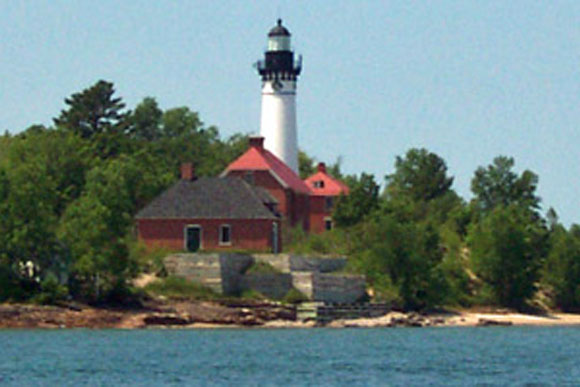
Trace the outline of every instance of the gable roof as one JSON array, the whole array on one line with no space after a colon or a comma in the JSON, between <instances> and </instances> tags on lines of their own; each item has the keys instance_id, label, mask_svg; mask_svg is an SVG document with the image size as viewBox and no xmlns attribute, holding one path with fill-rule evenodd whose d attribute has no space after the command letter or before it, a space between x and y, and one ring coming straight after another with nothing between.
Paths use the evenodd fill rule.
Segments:
<instances>
[{"instance_id":1,"label":"gable roof","mask_svg":"<svg viewBox=\"0 0 580 387\"><path fill-rule=\"evenodd\" d=\"M266 206L265 203L277 203L276 199L266 192L259 191L241 179L228 177L223 178L207 177L193 181L187 180L180 180L156 198L136 215L136 219L157 219L161 218L186 219L278 219Z\"/></svg>"},{"instance_id":2,"label":"gable roof","mask_svg":"<svg viewBox=\"0 0 580 387\"><path fill-rule=\"evenodd\" d=\"M318 167L318 172L317 172L304 180L311 192L311 196L338 196L342 194L347 195L349 192L349 187L344 183L339 180L334 178L327 173L324 164L320 163ZM318 182L323 182L321 183L315 184Z\"/></svg>"},{"instance_id":3,"label":"gable roof","mask_svg":"<svg viewBox=\"0 0 580 387\"><path fill-rule=\"evenodd\" d=\"M258 143L258 146L254 143L244 154L230 164L222 174L222 176L227 175L227 172L244 170L247 171L259 171L257 170L269 171L278 182L285 188L289 188L296 192L306 194L311 194L308 187L293 170L277 157Z\"/></svg>"}]
</instances>

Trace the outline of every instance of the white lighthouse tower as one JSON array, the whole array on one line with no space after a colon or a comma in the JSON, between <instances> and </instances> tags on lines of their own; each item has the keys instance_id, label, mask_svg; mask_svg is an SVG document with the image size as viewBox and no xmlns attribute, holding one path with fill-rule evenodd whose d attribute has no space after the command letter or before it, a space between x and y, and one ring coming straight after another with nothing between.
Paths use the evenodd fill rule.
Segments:
<instances>
[{"instance_id":1,"label":"white lighthouse tower","mask_svg":"<svg viewBox=\"0 0 580 387\"><path fill-rule=\"evenodd\" d=\"M301 69L301 56L295 61L294 54L291 50L290 43L291 34L282 24L282 20L278 18L277 25L268 32L268 46L264 59L257 62L257 68L262 80L262 96L260 133L264 139L264 146L291 168L294 172L298 173L298 155L296 117L296 93L297 79Z\"/></svg>"}]
</instances>

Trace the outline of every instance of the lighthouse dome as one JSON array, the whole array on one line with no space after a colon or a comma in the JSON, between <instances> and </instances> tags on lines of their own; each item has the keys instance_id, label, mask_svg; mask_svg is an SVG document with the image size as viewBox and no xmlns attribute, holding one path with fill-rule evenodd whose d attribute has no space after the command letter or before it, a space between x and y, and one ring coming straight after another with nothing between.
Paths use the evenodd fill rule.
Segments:
<instances>
[{"instance_id":1,"label":"lighthouse dome","mask_svg":"<svg viewBox=\"0 0 580 387\"><path fill-rule=\"evenodd\" d=\"M290 51L290 33L282 24L282 20L278 18L277 25L273 28L272 28L268 34L268 51Z\"/></svg>"},{"instance_id":2,"label":"lighthouse dome","mask_svg":"<svg viewBox=\"0 0 580 387\"><path fill-rule=\"evenodd\" d=\"M282 21L283 20L279 19L277 21L277 25L271 29L269 33L268 32L268 37L281 36L285 36L289 37L291 35L289 31L283 26L282 25Z\"/></svg>"}]
</instances>

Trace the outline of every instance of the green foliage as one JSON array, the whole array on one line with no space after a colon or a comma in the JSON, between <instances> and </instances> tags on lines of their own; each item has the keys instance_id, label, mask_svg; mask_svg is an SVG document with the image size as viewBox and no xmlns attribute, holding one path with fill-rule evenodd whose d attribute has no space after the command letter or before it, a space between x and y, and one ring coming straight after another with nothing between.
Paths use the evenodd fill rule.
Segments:
<instances>
[{"instance_id":1,"label":"green foliage","mask_svg":"<svg viewBox=\"0 0 580 387\"><path fill-rule=\"evenodd\" d=\"M395 173L386 176L388 195L393 196L403 195L415 201L419 200L428 201L446 194L449 190L453 181L453 177L447 177L447 167L444 161L439 156L424 149L415 149L409 149L404 158L397 156L395 164Z\"/></svg>"},{"instance_id":2,"label":"green foliage","mask_svg":"<svg viewBox=\"0 0 580 387\"><path fill-rule=\"evenodd\" d=\"M170 276L163 279L150 283L143 289L148 293L154 296L162 296L169 299L194 301L197 300L214 300L220 297L213 290L201 284L178 277Z\"/></svg>"},{"instance_id":3,"label":"green foliage","mask_svg":"<svg viewBox=\"0 0 580 387\"><path fill-rule=\"evenodd\" d=\"M146 97L135 109L128 118L129 124L129 135L136 140L151 141L157 140L162 137L162 133L161 124L163 115L163 111L159 108L155 99L151 97Z\"/></svg>"},{"instance_id":4,"label":"green foliage","mask_svg":"<svg viewBox=\"0 0 580 387\"><path fill-rule=\"evenodd\" d=\"M275 274L280 273L280 271L270 264L266 262L261 262L257 261L259 262L254 262L245 272L245 274Z\"/></svg>"},{"instance_id":5,"label":"green foliage","mask_svg":"<svg viewBox=\"0 0 580 387\"><path fill-rule=\"evenodd\" d=\"M368 215L378 208L379 203L378 198L379 187L374 180L374 178L371 174L362 173L360 177L352 176L347 178L346 181L350 189L349 195L340 197L337 202L333 214L333 219L338 227L347 227L352 226L360 222Z\"/></svg>"},{"instance_id":6,"label":"green foliage","mask_svg":"<svg viewBox=\"0 0 580 387\"><path fill-rule=\"evenodd\" d=\"M66 286L60 284L56 276L50 274L41 282L40 287L40 293L34 296L32 300L37 303L42 304L54 304L60 301L65 300L68 296L68 290Z\"/></svg>"},{"instance_id":7,"label":"green foliage","mask_svg":"<svg viewBox=\"0 0 580 387\"><path fill-rule=\"evenodd\" d=\"M526 301L534 294L542 252L540 244L542 237L542 230L533 227L526 212L517 207L500 207L496 208L479 223L473 225L469 232L469 241L473 268L475 273L484 283L484 287L489 287L490 291L486 292L493 296L491 301L502 306L520 308L524 307Z\"/></svg>"},{"instance_id":8,"label":"green foliage","mask_svg":"<svg viewBox=\"0 0 580 387\"><path fill-rule=\"evenodd\" d=\"M346 229L335 229L319 234L307 234L302 231L300 226L300 230L295 230L293 233L292 241L285 246L285 250L300 254L342 255L347 254L349 250L349 231Z\"/></svg>"},{"instance_id":9,"label":"green foliage","mask_svg":"<svg viewBox=\"0 0 580 387\"><path fill-rule=\"evenodd\" d=\"M118 98L112 98L115 91L113 84L106 81L100 80L96 84L81 92L73 94L70 98L66 98L65 102L68 106L68 110L63 110L58 118L54 118L54 123L58 127L76 134L83 138L90 138L103 133L111 133L120 130L122 122L126 115L120 112L126 105Z\"/></svg>"},{"instance_id":10,"label":"green foliage","mask_svg":"<svg viewBox=\"0 0 580 387\"><path fill-rule=\"evenodd\" d=\"M167 276L167 274L163 261L165 257L178 252L162 247L156 247L154 248L148 247L142 242L136 239L130 239L128 242L128 249L129 259L135 262L142 273L152 273L161 277Z\"/></svg>"},{"instance_id":11,"label":"green foliage","mask_svg":"<svg viewBox=\"0 0 580 387\"><path fill-rule=\"evenodd\" d=\"M315 160L309 156L304 152L300 150L298 154L299 173L300 179L305 179L310 176L316 172Z\"/></svg>"},{"instance_id":12,"label":"green foliage","mask_svg":"<svg viewBox=\"0 0 580 387\"><path fill-rule=\"evenodd\" d=\"M284 297L283 296L282 302L290 304L297 304L308 301L308 297L298 290L295 288L291 288L287 293Z\"/></svg>"},{"instance_id":13,"label":"green foliage","mask_svg":"<svg viewBox=\"0 0 580 387\"><path fill-rule=\"evenodd\" d=\"M123 126L122 123L127 114L120 111L126 106L120 98L114 98L113 95L115 91L112 83L106 81L100 80L93 86L78 93L73 94L70 98L65 99L65 102L68 106L68 110L63 110L58 118L54 118L55 125L60 128L77 134L83 138L91 138L101 134L108 134L122 131Z\"/></svg>"},{"instance_id":14,"label":"green foliage","mask_svg":"<svg viewBox=\"0 0 580 387\"><path fill-rule=\"evenodd\" d=\"M245 290L241 293L240 298L250 300L265 300L268 298L258 291L254 289L248 289L246 290Z\"/></svg>"},{"instance_id":15,"label":"green foliage","mask_svg":"<svg viewBox=\"0 0 580 387\"><path fill-rule=\"evenodd\" d=\"M569 233L561 226L557 226L550 236L551 250L545 262L542 272L543 282L551 288L555 305L565 311L577 311L580 307L580 226L574 225Z\"/></svg>"},{"instance_id":16,"label":"green foliage","mask_svg":"<svg viewBox=\"0 0 580 387\"><path fill-rule=\"evenodd\" d=\"M499 156L493 159L493 163L486 168L480 167L477 169L471 183L471 189L475 196L475 200L478 208L485 212L491 211L498 206L509 206L514 205L531 210L537 210L539 207L540 199L535 193L538 182L538 175L526 169L519 177L512 169L515 164L513 157Z\"/></svg>"},{"instance_id":17,"label":"green foliage","mask_svg":"<svg viewBox=\"0 0 580 387\"><path fill-rule=\"evenodd\" d=\"M377 216L372 220L360 225L356 231L356 240L351 264L356 270L365 274L372 286L380 288L386 293L395 293L391 290L395 288L402 305L409 309L418 309L436 305L442 302L448 286L439 266L442 260L438 234L431 226L399 222L391 216Z\"/></svg>"}]
</instances>

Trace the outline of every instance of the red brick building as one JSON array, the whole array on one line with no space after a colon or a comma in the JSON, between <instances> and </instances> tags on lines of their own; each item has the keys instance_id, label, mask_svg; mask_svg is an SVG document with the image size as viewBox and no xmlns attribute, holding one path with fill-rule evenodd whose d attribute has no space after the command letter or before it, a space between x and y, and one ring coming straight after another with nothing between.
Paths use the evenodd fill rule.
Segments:
<instances>
[{"instance_id":1,"label":"red brick building","mask_svg":"<svg viewBox=\"0 0 580 387\"><path fill-rule=\"evenodd\" d=\"M136 219L139 238L149 247L163 247L175 250L195 251L200 250L227 250L236 249L269 252L277 252L281 250L280 217L277 213L277 201L266 190L250 185L241 179L233 178L204 178L196 179L191 166L182 167L182 179L159 196L137 214Z\"/></svg>"},{"instance_id":2,"label":"red brick building","mask_svg":"<svg viewBox=\"0 0 580 387\"><path fill-rule=\"evenodd\" d=\"M348 195L349 189L347 185L340 181L332 177L328 174L324 163L319 163L317 172L306 179L304 181L310 190L310 211L309 216L310 232L319 233L332 229L333 225L332 218L332 211L337 200L340 195Z\"/></svg>"},{"instance_id":3,"label":"red brick building","mask_svg":"<svg viewBox=\"0 0 580 387\"><path fill-rule=\"evenodd\" d=\"M309 230L310 210L310 192L309 188L296 173L263 146L264 137L251 137L250 146L246 152L227 167L221 176L239 177L251 184L266 189L278 202L278 208L283 218L290 226L301 225L305 230Z\"/></svg>"},{"instance_id":4,"label":"red brick building","mask_svg":"<svg viewBox=\"0 0 580 387\"><path fill-rule=\"evenodd\" d=\"M323 163L318 165L318 171L304 181L277 157L263 147L263 137L250 138L250 147L245 153L229 165L220 177L196 179L191 164L182 166L181 179L142 210L136 216L139 238L149 246L161 246L175 250L229 250L233 249L278 252L281 248L281 227L300 225L306 232L320 233L333 227L331 216L334 204L339 196L348 194L350 189L346 185L328 174Z\"/></svg>"}]
</instances>

